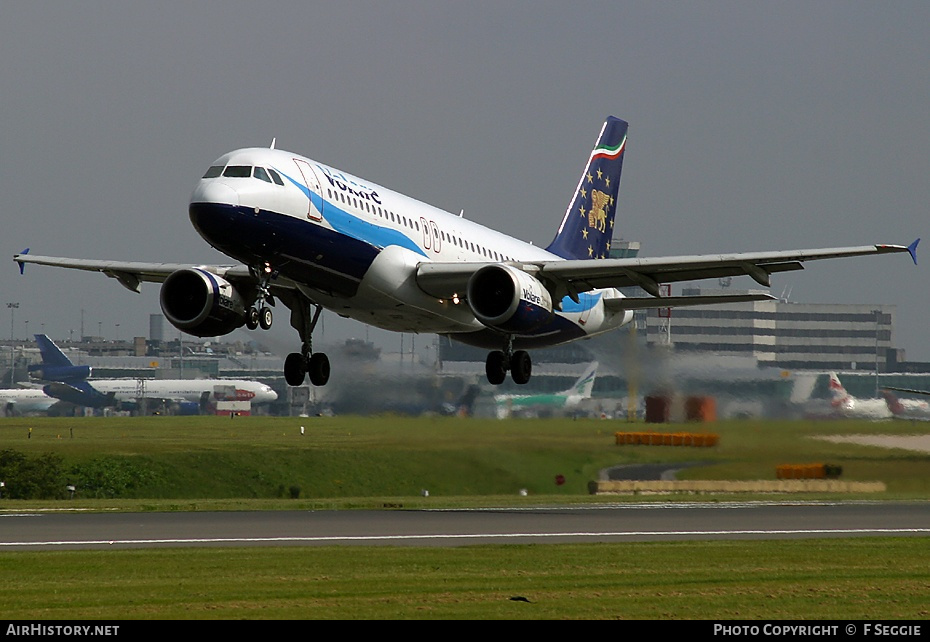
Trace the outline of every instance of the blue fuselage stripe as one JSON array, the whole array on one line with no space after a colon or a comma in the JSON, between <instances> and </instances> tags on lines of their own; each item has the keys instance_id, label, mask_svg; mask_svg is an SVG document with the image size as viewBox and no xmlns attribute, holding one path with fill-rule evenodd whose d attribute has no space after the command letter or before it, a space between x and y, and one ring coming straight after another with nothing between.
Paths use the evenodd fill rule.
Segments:
<instances>
[{"instance_id":1,"label":"blue fuselage stripe","mask_svg":"<svg viewBox=\"0 0 930 642\"><path fill-rule=\"evenodd\" d=\"M345 235L371 244L381 249L393 245L400 246L415 252L426 257L426 253L419 246L403 233L397 230L366 221L350 213L338 206L335 202L326 200L311 190L305 185L282 171L277 170L294 185L300 189L318 211L322 212L323 218L331 225L333 229Z\"/></svg>"}]
</instances>

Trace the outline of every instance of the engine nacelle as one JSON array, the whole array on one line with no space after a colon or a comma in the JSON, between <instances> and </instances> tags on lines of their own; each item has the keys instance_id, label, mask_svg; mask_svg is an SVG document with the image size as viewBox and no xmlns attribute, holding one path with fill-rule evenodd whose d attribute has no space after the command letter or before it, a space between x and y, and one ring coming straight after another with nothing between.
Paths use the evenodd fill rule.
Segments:
<instances>
[{"instance_id":1,"label":"engine nacelle","mask_svg":"<svg viewBox=\"0 0 930 642\"><path fill-rule=\"evenodd\" d=\"M243 325L247 315L247 310L244 300L236 289L226 280L205 270L196 268L186 268L174 272L167 277L162 286L160 294L160 301L162 310L169 322L177 328L198 337L208 337L224 335Z\"/></svg>"},{"instance_id":2,"label":"engine nacelle","mask_svg":"<svg viewBox=\"0 0 930 642\"><path fill-rule=\"evenodd\" d=\"M92 373L92 368L86 365L76 366L58 366L42 364L28 366L28 372L30 377L38 380L64 382L78 380L83 380L91 377Z\"/></svg>"},{"instance_id":3,"label":"engine nacelle","mask_svg":"<svg viewBox=\"0 0 930 642\"><path fill-rule=\"evenodd\" d=\"M509 332L520 333L534 330L552 318L553 310L550 293L536 278L514 267L505 265L489 265L480 269L470 277L467 288L467 301L475 317L486 326Z\"/></svg>"}]
</instances>

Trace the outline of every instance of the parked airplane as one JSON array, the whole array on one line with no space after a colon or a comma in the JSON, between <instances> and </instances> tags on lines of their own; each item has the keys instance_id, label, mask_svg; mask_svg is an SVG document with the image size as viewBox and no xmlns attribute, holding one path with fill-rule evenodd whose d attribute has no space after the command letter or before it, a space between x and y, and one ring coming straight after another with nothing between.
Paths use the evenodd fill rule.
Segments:
<instances>
[{"instance_id":1,"label":"parked airplane","mask_svg":"<svg viewBox=\"0 0 930 642\"><path fill-rule=\"evenodd\" d=\"M248 380L208 379L155 379L131 378L86 380L92 373L89 366L77 366L45 335L35 335L42 357L42 363L28 367L31 375L49 382L43 388L44 394L80 406L99 408L119 406L137 407L143 400L153 403L161 401L166 403L180 405L186 411L202 410L206 405L218 401L249 401L253 404L269 403L277 399L277 393L267 385Z\"/></svg>"},{"instance_id":2,"label":"parked airplane","mask_svg":"<svg viewBox=\"0 0 930 642\"><path fill-rule=\"evenodd\" d=\"M914 399L900 398L891 391L895 391L923 395L930 395L930 391L892 387L882 389L882 395L895 419L921 420L924 421L930 420L930 402Z\"/></svg>"},{"instance_id":3,"label":"parked airplane","mask_svg":"<svg viewBox=\"0 0 930 642\"><path fill-rule=\"evenodd\" d=\"M0 403L7 416L25 414L35 412L47 412L51 406L59 402L59 400L49 396L41 389L22 388L18 389L0 389Z\"/></svg>"},{"instance_id":4,"label":"parked airplane","mask_svg":"<svg viewBox=\"0 0 930 642\"><path fill-rule=\"evenodd\" d=\"M571 387L561 392L552 394L514 395L499 394L494 397L498 419L508 417L514 412L545 408L552 410L563 410L576 408L583 399L590 399L599 364L595 361L591 363Z\"/></svg>"},{"instance_id":5,"label":"parked airplane","mask_svg":"<svg viewBox=\"0 0 930 642\"><path fill-rule=\"evenodd\" d=\"M892 418L892 414L884 399L874 398L857 398L850 395L843 386L835 372L830 372L829 377L829 388L834 416L842 418L879 420Z\"/></svg>"},{"instance_id":6,"label":"parked airplane","mask_svg":"<svg viewBox=\"0 0 930 642\"><path fill-rule=\"evenodd\" d=\"M555 345L606 332L630 322L635 309L774 299L769 294L660 297L659 284L746 274L768 288L772 273L801 269L807 260L908 251L916 263L916 246L884 245L808 250L625 259L610 259L609 254L628 127L627 122L608 116L552 243L544 250L308 158L273 148L247 148L225 154L214 162L194 188L188 215L199 234L211 245L244 265L215 266L74 259L31 255L27 249L13 257L21 268L31 263L102 272L136 292L144 281L161 282L160 302L166 318L180 330L202 337L227 334L240 326L270 328L276 299L290 309L290 321L301 337L301 350L287 356L283 369L289 385L301 385L307 373L315 386L329 381L330 359L312 348L312 334L323 309L392 331L442 334L489 350L485 370L490 383L501 384L509 370L515 383L525 384L532 374L528 348ZM625 299L616 287L640 285L650 296Z\"/></svg>"}]
</instances>

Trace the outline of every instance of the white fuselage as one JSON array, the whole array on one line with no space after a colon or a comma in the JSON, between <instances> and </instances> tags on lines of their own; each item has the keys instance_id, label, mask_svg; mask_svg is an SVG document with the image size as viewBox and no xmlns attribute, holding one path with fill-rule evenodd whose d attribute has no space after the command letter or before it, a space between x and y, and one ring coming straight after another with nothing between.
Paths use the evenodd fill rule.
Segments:
<instances>
[{"instance_id":1,"label":"white fuselage","mask_svg":"<svg viewBox=\"0 0 930 642\"><path fill-rule=\"evenodd\" d=\"M892 418L892 414L886 403L883 399L872 398L868 399L850 397L848 396L843 399L834 401L832 405L835 415L840 418L853 419L879 420Z\"/></svg>"},{"instance_id":2,"label":"white fuselage","mask_svg":"<svg viewBox=\"0 0 930 642\"><path fill-rule=\"evenodd\" d=\"M217 401L217 390L223 392L230 388L235 388L234 396L224 399L235 401L249 401L253 404L269 403L277 399L277 394L268 386L259 382L244 380L206 379L178 380L137 379L100 379L88 381L94 388L104 394L113 393L115 400L121 402L133 402L143 399L161 399L179 402L199 402L205 393L208 394L207 400L211 402Z\"/></svg>"},{"instance_id":3,"label":"white fuselage","mask_svg":"<svg viewBox=\"0 0 930 642\"><path fill-rule=\"evenodd\" d=\"M251 266L274 254L276 270L294 281L309 298L344 316L393 331L444 333L481 333L487 329L458 296L443 300L428 294L416 283L416 267L424 262L491 264L562 260L550 252L315 161L281 150L254 148L235 151L218 159L214 165L272 169L284 178L282 185L254 178L218 176L201 179L191 197L191 220L203 237L217 249ZM621 297L616 289L586 292L578 304L565 296L557 322L544 329L547 345L608 331L629 321L630 312L613 313L605 309L603 297Z\"/></svg>"},{"instance_id":4,"label":"white fuselage","mask_svg":"<svg viewBox=\"0 0 930 642\"><path fill-rule=\"evenodd\" d=\"M886 403L896 419L902 419L926 421L930 420L930 402L914 399L906 399L898 398L890 395L885 398Z\"/></svg>"},{"instance_id":5,"label":"white fuselage","mask_svg":"<svg viewBox=\"0 0 930 642\"><path fill-rule=\"evenodd\" d=\"M58 402L58 399L46 395L42 390L36 389L22 388L24 389L0 389L0 404L4 407L12 406L12 408L16 413L45 412L53 405Z\"/></svg>"}]
</instances>

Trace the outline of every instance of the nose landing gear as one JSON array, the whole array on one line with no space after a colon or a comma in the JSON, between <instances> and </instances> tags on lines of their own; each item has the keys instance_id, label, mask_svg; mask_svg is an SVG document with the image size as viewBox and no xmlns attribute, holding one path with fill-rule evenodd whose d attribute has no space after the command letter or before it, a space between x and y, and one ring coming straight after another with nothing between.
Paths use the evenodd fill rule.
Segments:
<instances>
[{"instance_id":1,"label":"nose landing gear","mask_svg":"<svg viewBox=\"0 0 930 642\"><path fill-rule=\"evenodd\" d=\"M272 328L273 318L272 310L268 307L262 306L261 309L254 307L250 308L246 322L247 329L253 330L259 327L265 330Z\"/></svg>"},{"instance_id":2,"label":"nose landing gear","mask_svg":"<svg viewBox=\"0 0 930 642\"><path fill-rule=\"evenodd\" d=\"M259 279L258 292L254 305L249 309L246 321L246 327L251 330L261 327L264 331L272 328L273 318L272 310L266 304L274 306L274 299L270 292L270 281L277 276L277 272L273 270L269 263L265 262L260 269L250 268L251 273Z\"/></svg>"}]
</instances>

